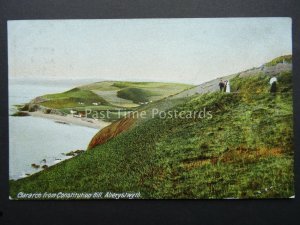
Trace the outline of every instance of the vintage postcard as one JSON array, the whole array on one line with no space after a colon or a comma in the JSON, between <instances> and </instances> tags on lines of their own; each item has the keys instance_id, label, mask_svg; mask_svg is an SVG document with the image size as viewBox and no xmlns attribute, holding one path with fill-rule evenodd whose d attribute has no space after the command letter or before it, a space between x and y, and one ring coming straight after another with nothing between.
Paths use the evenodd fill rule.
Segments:
<instances>
[{"instance_id":1,"label":"vintage postcard","mask_svg":"<svg viewBox=\"0 0 300 225\"><path fill-rule=\"evenodd\" d=\"M179 19L106 19L84 20L8 20L9 116L9 170L10 200L123 199L233 199L294 198L294 174L292 54L292 20L288 18L185 18Z\"/></svg>"}]
</instances>

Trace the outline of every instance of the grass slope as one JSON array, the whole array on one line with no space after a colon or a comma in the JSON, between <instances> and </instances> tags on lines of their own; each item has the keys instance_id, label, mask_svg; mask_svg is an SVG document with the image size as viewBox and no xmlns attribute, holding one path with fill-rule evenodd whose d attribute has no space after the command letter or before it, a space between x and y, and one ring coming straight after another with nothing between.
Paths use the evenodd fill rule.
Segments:
<instances>
[{"instance_id":1,"label":"grass slope","mask_svg":"<svg viewBox=\"0 0 300 225\"><path fill-rule=\"evenodd\" d=\"M47 100L47 101L40 103L42 105L46 107L58 109L69 108L74 107L78 107L80 102L84 103L85 106L92 106L92 103L96 103L94 102L100 103L104 105L108 105L108 102L91 91L78 88L75 88L68 91L62 93L52 94L42 96L42 98Z\"/></svg>"},{"instance_id":2,"label":"grass slope","mask_svg":"<svg viewBox=\"0 0 300 225\"><path fill-rule=\"evenodd\" d=\"M173 104L168 100L162 100L155 104L169 104L172 111L200 111L204 109L212 111L212 119L190 118L184 119L164 118L141 119L128 129L113 138L70 160L65 161L44 171L16 181L10 181L10 196L15 197L18 192L97 192L101 191L124 192L141 192L143 198L245 198L288 197L294 194L293 177L293 125L291 72L278 74L278 93L274 96L269 93L269 76L262 74L244 78L236 77L231 79L232 93L212 93L187 97L179 104ZM112 127L110 136L116 131Z\"/></svg>"},{"instance_id":3,"label":"grass slope","mask_svg":"<svg viewBox=\"0 0 300 225\"><path fill-rule=\"evenodd\" d=\"M192 87L193 85L174 83L150 82L144 82L112 81L105 81L83 86L80 88L92 91L107 100L111 104L116 106L129 108L138 107L140 102L152 101L156 101L183 91Z\"/></svg>"},{"instance_id":4,"label":"grass slope","mask_svg":"<svg viewBox=\"0 0 300 225\"><path fill-rule=\"evenodd\" d=\"M125 88L117 92L117 96L124 99L132 100L133 102L138 104L140 102L148 102L151 96L155 96L160 95L153 92L137 88Z\"/></svg>"},{"instance_id":5,"label":"grass slope","mask_svg":"<svg viewBox=\"0 0 300 225\"><path fill-rule=\"evenodd\" d=\"M276 58L265 64L265 66L273 66L278 64L279 63L292 63L292 55L283 55L285 56L281 56Z\"/></svg>"},{"instance_id":6,"label":"grass slope","mask_svg":"<svg viewBox=\"0 0 300 225\"><path fill-rule=\"evenodd\" d=\"M103 114L104 116L103 120L110 122L118 120L122 116L133 110L133 108L137 108L146 102L159 100L178 93L190 88L194 86L191 85L174 83L146 82L129 82L107 81L103 81L78 87L62 93L50 94L39 97L36 99L43 99L38 104L48 108L58 109L62 112L69 113L71 109L83 113L88 109L93 111L88 116L90 117L95 114L98 115Z\"/></svg>"},{"instance_id":7,"label":"grass slope","mask_svg":"<svg viewBox=\"0 0 300 225\"><path fill-rule=\"evenodd\" d=\"M107 81L102 81L74 88L68 91L62 93L50 94L38 97L31 102L35 108L37 104L45 107L58 110L69 115L70 110L75 110L79 113L85 114L86 110L91 112L86 116L91 117L94 115L104 115L100 118L107 122L114 122L133 110L142 106L145 102L158 101L171 95L176 94L192 87L192 85L173 83L149 82L129 82ZM28 110L28 104L23 107L23 110Z\"/></svg>"}]
</instances>

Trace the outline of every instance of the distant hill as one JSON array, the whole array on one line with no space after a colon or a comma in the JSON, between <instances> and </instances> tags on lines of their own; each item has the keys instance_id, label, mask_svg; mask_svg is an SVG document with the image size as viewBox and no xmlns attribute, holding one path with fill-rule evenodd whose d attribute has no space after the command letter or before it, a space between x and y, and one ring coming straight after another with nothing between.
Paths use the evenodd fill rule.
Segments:
<instances>
[{"instance_id":1,"label":"distant hill","mask_svg":"<svg viewBox=\"0 0 300 225\"><path fill-rule=\"evenodd\" d=\"M291 61L274 60L259 67L222 78L230 80L232 93L218 92L218 79L211 81L175 95L164 98L140 107L138 111L145 111L151 113L154 109L163 112L171 112L171 116L178 112L183 112L184 117L191 112L196 112L197 117L186 117L182 118L151 116L144 118L125 117L113 123L96 134L89 146L89 150L78 156L24 179L10 182L10 195L14 198L18 192L91 192L96 191L129 192L141 192L142 198L148 199L157 198L162 199L185 198L282 198L294 195L293 155L294 157L293 132L292 69ZM278 89L276 95L270 93L269 79L274 74L278 80ZM206 114L202 111L211 112L212 117Z\"/></svg>"},{"instance_id":2,"label":"distant hill","mask_svg":"<svg viewBox=\"0 0 300 225\"><path fill-rule=\"evenodd\" d=\"M71 110L84 114L87 108L95 113L98 113L109 110L105 115L104 121L116 121L119 117L118 113L122 112L124 115L139 107L181 92L194 87L193 85L174 83L152 82L105 81L103 81L77 87L62 93L49 94L37 97L27 104L20 108L21 111L40 111L58 114L70 114Z\"/></svg>"},{"instance_id":3,"label":"distant hill","mask_svg":"<svg viewBox=\"0 0 300 225\"><path fill-rule=\"evenodd\" d=\"M139 106L147 102L152 101L156 101L169 96L176 94L192 87L193 85L174 83L150 82L140 82L118 81L104 81L79 87L82 89L91 91L95 93L99 96L107 100L110 104L115 106L128 108L135 107Z\"/></svg>"}]
</instances>

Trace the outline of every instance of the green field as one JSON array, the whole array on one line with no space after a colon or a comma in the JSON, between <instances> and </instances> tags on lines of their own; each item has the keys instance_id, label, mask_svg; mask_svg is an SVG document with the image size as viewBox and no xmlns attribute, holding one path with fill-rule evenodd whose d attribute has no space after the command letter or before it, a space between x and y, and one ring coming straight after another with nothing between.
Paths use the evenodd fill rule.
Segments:
<instances>
[{"instance_id":1,"label":"green field","mask_svg":"<svg viewBox=\"0 0 300 225\"><path fill-rule=\"evenodd\" d=\"M130 112L133 108L137 108L153 101L157 101L172 95L176 94L192 87L192 85L173 83L145 82L129 82L107 81L103 81L71 89L71 90L61 93L45 95L40 97L44 100L38 104L48 108L57 109L64 113L70 113L70 110L75 110L83 114L88 109L98 113L109 110L108 117L104 118L105 121L115 121L120 118L114 111L126 111Z\"/></svg>"},{"instance_id":2,"label":"green field","mask_svg":"<svg viewBox=\"0 0 300 225\"><path fill-rule=\"evenodd\" d=\"M52 94L42 96L42 98L47 100L39 104L49 108L59 109L76 107L80 106L79 102L82 102L85 106L89 106L94 105L91 103L98 103L102 105L109 105L109 103L105 100L96 94L91 91L78 88L75 88L68 91L62 93Z\"/></svg>"},{"instance_id":3,"label":"green field","mask_svg":"<svg viewBox=\"0 0 300 225\"><path fill-rule=\"evenodd\" d=\"M132 82L110 81L105 81L79 87L82 89L92 91L100 96L106 100L111 104L115 106L127 108L131 108L136 107L143 103L151 101L156 101L169 96L176 94L185 90L193 87L193 85L174 83L148 82Z\"/></svg>"},{"instance_id":4,"label":"green field","mask_svg":"<svg viewBox=\"0 0 300 225\"><path fill-rule=\"evenodd\" d=\"M85 115L85 112L92 110L86 117L91 117L94 115L103 115L105 116L100 118L108 122L112 122L117 120L130 112L134 109L137 109L152 102L158 101L169 96L174 95L195 86L191 85L174 83L146 82L130 82L108 81L102 81L74 88L65 92L40 96L30 103L18 107L20 111L35 111L39 108L38 105L45 107L49 110L54 109L58 110L62 113L66 114L70 114L70 110L74 110ZM14 115L21 115L20 113Z\"/></svg>"},{"instance_id":5,"label":"green field","mask_svg":"<svg viewBox=\"0 0 300 225\"><path fill-rule=\"evenodd\" d=\"M149 102L151 97L155 96L159 96L159 94L154 92L137 88L125 88L117 92L117 97L129 100L130 100L134 101L132 102L137 104L142 103Z\"/></svg>"},{"instance_id":6,"label":"green field","mask_svg":"<svg viewBox=\"0 0 300 225\"><path fill-rule=\"evenodd\" d=\"M80 155L26 178L15 181L10 181L10 196L15 198L18 192L97 192L101 191L122 192L141 192L144 199L205 198L282 198L294 195L293 155L293 145L292 74L288 71L277 75L278 79L278 91L275 96L269 92L269 81L270 77L262 73L246 77L237 76L230 80L232 93L222 93L218 92L203 94L199 94L179 99L173 99L163 98L139 109L149 112L154 108L165 111L203 112L204 108L212 113L212 118L171 118L149 117L132 121L133 125L123 124L123 131L118 135L112 135L108 132L116 132L122 121L111 125L111 129L104 129L95 136L89 150ZM158 93L156 83L152 84L119 82L111 83L116 92L124 88L141 88L146 85L145 91L152 88L151 92ZM83 88L83 90L94 90L103 88L111 91L107 84L99 83ZM101 144L96 141L101 140Z\"/></svg>"}]
</instances>

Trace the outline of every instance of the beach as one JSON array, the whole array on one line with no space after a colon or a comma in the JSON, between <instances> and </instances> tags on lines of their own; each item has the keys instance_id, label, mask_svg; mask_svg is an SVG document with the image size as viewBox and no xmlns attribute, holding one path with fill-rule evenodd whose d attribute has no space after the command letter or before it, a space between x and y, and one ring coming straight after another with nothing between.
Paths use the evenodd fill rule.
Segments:
<instances>
[{"instance_id":1,"label":"beach","mask_svg":"<svg viewBox=\"0 0 300 225\"><path fill-rule=\"evenodd\" d=\"M29 112L28 114L31 116L35 117L39 117L48 119L53 120L58 123L64 124L69 125L67 124L71 124L97 129L101 129L111 124L110 122L106 122L101 120L96 120L91 118L81 117L75 117L72 115L68 115L64 116L53 114L46 114L40 111L35 111L37 112Z\"/></svg>"}]
</instances>

